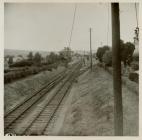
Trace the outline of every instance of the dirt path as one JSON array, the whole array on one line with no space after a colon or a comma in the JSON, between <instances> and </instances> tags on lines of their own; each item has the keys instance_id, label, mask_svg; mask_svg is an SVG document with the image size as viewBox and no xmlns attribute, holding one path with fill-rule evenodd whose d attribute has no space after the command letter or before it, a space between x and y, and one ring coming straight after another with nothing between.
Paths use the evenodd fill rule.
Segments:
<instances>
[{"instance_id":1,"label":"dirt path","mask_svg":"<svg viewBox=\"0 0 142 140\"><path fill-rule=\"evenodd\" d=\"M73 94L71 104L68 108L65 119L60 132L59 131L58 135L75 135L79 136L83 135L96 136L112 136L114 135L113 122L114 118L113 113L113 101L112 80L112 76L102 69L102 68L95 66L93 70L93 72L88 71L81 76L79 77L78 82L73 87L70 93L71 94ZM137 95L129 90L125 87L124 86L122 90L123 92L123 101L124 123L124 135L130 136L134 136L138 135L138 103L139 105L138 97Z\"/></svg>"}]
</instances>

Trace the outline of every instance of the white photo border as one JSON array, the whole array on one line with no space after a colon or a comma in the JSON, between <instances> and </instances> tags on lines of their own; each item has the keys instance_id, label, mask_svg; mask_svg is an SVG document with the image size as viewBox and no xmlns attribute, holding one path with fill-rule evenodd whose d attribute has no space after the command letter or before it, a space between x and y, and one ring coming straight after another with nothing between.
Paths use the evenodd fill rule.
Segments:
<instances>
[{"instance_id":1,"label":"white photo border","mask_svg":"<svg viewBox=\"0 0 142 140\"><path fill-rule=\"evenodd\" d=\"M139 26L140 30L139 53L139 60L140 68L139 72L141 72L142 71L142 47L141 49L142 43L142 1L140 0L1 0L0 3L0 139L9 140L7 139L19 140L19 138L23 140L28 139L41 139L58 140L67 140L65 139L72 140L83 140L81 139L88 140L120 140L118 139L127 140L142 140L142 106L142 97L141 93L142 79L141 73L139 75L139 136L124 136L120 137L114 136L29 136L15 136L17 137L11 136L13 137L4 136L4 119L3 121L4 112L4 72L3 74L4 68L4 3L98 3L103 2L101 3L111 2L132 3L136 2L139 3Z\"/></svg>"}]
</instances>

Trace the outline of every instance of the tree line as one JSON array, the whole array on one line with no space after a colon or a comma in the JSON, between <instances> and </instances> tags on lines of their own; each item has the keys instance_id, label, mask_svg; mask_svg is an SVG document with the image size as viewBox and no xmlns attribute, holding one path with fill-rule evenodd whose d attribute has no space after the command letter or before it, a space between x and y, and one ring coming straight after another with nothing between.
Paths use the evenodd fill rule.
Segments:
<instances>
[{"instance_id":1,"label":"tree line","mask_svg":"<svg viewBox=\"0 0 142 140\"><path fill-rule=\"evenodd\" d=\"M129 42L124 43L124 41L122 40L120 41L121 55L121 60L126 68L127 65L131 66L130 65L134 58L133 59L133 55L135 48L135 47L133 43ZM112 48L110 46L106 46L106 45L102 47L99 47L97 50L96 56L97 58L100 62L104 62L107 66L112 66Z\"/></svg>"},{"instance_id":2,"label":"tree line","mask_svg":"<svg viewBox=\"0 0 142 140\"><path fill-rule=\"evenodd\" d=\"M70 48L66 47L57 54L53 52L49 52L51 53L45 57L41 57L43 56L38 52L37 51L34 55L33 52L29 52L28 56L27 54L27 59L24 59L24 58L21 60L17 62L14 62L13 60L14 56L7 56L8 60L8 64L12 67L21 67L25 66L38 65L44 65L56 63L60 61L60 62L67 63L71 61L71 54L72 52ZM22 58L21 54L20 56L19 54L18 56Z\"/></svg>"}]
</instances>

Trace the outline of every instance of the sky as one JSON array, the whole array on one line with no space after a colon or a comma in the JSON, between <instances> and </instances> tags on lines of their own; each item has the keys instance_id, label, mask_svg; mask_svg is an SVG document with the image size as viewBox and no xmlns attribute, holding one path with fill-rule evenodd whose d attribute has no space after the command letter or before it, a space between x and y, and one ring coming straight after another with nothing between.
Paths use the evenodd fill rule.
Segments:
<instances>
[{"instance_id":1,"label":"sky","mask_svg":"<svg viewBox=\"0 0 142 140\"><path fill-rule=\"evenodd\" d=\"M5 49L31 50L56 51L61 51L64 47L68 47L71 30L73 21L73 17L75 9L75 3L6 3L4 9L4 44ZM89 28L92 28L92 49L95 50L102 45L107 45L111 46L111 7L110 3L77 3L76 6L76 12L74 24L73 28L71 44L70 46L72 50L82 50L89 51ZM125 42L133 42L134 32L135 27L136 29L136 14L135 7L134 3L120 3L120 35L121 39Z\"/></svg>"}]
</instances>

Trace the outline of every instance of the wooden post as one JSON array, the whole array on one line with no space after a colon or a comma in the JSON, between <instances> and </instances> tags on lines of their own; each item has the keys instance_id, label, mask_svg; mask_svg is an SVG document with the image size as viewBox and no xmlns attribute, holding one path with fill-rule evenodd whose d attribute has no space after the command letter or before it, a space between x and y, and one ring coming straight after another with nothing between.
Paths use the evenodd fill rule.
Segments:
<instances>
[{"instance_id":1,"label":"wooden post","mask_svg":"<svg viewBox=\"0 0 142 140\"><path fill-rule=\"evenodd\" d=\"M113 83L114 101L114 119L115 135L118 136L122 136L123 134L123 114L122 97L122 91L121 74L121 61L120 38L120 29L119 12L119 4L117 3L112 3L111 5L112 23L112 56L113 74Z\"/></svg>"},{"instance_id":2,"label":"wooden post","mask_svg":"<svg viewBox=\"0 0 142 140\"><path fill-rule=\"evenodd\" d=\"M90 30L90 67L92 72L92 47L91 44L92 46L91 41L91 27Z\"/></svg>"}]
</instances>

